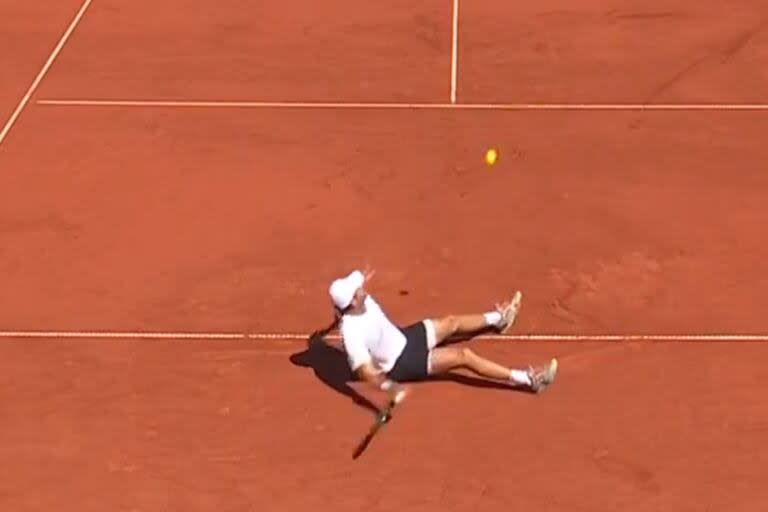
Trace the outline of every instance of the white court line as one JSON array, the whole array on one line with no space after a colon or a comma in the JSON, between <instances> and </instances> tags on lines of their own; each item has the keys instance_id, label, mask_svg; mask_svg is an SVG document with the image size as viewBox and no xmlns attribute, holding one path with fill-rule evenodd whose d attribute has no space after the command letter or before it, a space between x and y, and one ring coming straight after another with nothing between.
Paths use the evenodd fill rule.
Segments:
<instances>
[{"instance_id":1,"label":"white court line","mask_svg":"<svg viewBox=\"0 0 768 512\"><path fill-rule=\"evenodd\" d=\"M80 21L85 12L93 0L85 0L85 1L54 49L46 62L12 114L0 133L0 143L1 145L21 113L36 90L72 33Z\"/></svg>"},{"instance_id":2,"label":"white court line","mask_svg":"<svg viewBox=\"0 0 768 512\"><path fill-rule=\"evenodd\" d=\"M487 104L477 103L398 103L376 102L271 102L249 101L204 101L182 100L132 100L40 99L37 104L47 106L74 107L181 108L237 108L270 109L363 109L440 110L487 110L491 111L514 110L549 111L768 111L768 104L693 103L683 104L651 104L617 103L613 104L587 103L491 103Z\"/></svg>"},{"instance_id":3,"label":"white court line","mask_svg":"<svg viewBox=\"0 0 768 512\"><path fill-rule=\"evenodd\" d=\"M451 104L456 104L457 90L458 42L458 28L459 6L459 0L453 0L452 29L452 47L451 70L451 81L450 98Z\"/></svg>"},{"instance_id":4,"label":"white court line","mask_svg":"<svg viewBox=\"0 0 768 512\"><path fill-rule=\"evenodd\" d=\"M258 341L305 341L310 337L310 333L256 333L176 332L94 331L0 331L0 339L38 339L61 340L72 339L119 340L199 340L206 341L229 340ZM594 335L582 334L514 334L512 335L483 335L473 338L477 340L500 341L543 341L566 342L720 342L768 342L768 334L598 334ZM328 335L325 339L338 340L339 335Z\"/></svg>"}]
</instances>

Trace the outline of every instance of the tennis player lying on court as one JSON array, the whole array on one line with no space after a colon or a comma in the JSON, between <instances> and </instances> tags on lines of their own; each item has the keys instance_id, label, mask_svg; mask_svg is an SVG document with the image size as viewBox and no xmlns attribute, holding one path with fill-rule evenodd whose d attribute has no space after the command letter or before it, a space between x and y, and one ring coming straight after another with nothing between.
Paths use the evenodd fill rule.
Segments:
<instances>
[{"instance_id":1,"label":"tennis player lying on court","mask_svg":"<svg viewBox=\"0 0 768 512\"><path fill-rule=\"evenodd\" d=\"M522 295L518 291L510 301L496 306L495 310L486 313L429 319L401 328L392 323L375 300L364 290L373 273L355 270L347 276L334 280L329 289L339 323L343 346L351 369L357 378L389 394L391 399L397 402L405 398L405 388L399 383L421 380L457 369L467 369L482 377L508 383L515 387L524 387L538 393L554 381L557 370L557 360L553 359L545 366L524 370L508 368L481 357L468 348L446 347L439 346L453 335L474 333L491 328L504 332L512 326L519 311Z\"/></svg>"}]
</instances>

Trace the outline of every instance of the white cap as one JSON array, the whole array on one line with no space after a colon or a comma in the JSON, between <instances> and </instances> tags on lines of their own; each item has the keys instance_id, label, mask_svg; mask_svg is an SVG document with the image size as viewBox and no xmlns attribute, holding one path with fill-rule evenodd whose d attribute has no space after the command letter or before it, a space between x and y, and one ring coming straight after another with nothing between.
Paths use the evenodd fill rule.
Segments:
<instances>
[{"instance_id":1,"label":"white cap","mask_svg":"<svg viewBox=\"0 0 768 512\"><path fill-rule=\"evenodd\" d=\"M355 270L347 276L342 278L337 279L330 285L329 292L335 306L342 310L348 307L353 299L356 292L364 283L364 275L359 270Z\"/></svg>"}]
</instances>

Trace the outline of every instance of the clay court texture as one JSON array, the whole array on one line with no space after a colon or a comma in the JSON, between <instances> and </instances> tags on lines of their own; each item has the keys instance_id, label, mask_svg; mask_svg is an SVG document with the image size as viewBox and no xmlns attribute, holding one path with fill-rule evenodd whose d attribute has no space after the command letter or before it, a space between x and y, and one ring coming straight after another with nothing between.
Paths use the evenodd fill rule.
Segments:
<instances>
[{"instance_id":1,"label":"clay court texture","mask_svg":"<svg viewBox=\"0 0 768 512\"><path fill-rule=\"evenodd\" d=\"M768 426L765 398L768 352L768 206L768 4L759 0L457 1L166 1L70 0L21 2L0 0L0 331L0 504L7 511L421 511L535 510L539 512L765 511L768 501L763 485ZM536 397L463 377L414 385L412 395L357 461L350 455L374 419L369 406L350 398L353 388L379 405L381 397L344 378L345 360L333 335L323 344L308 343L309 334L330 322L329 282L366 262L378 271L370 289L395 321L402 324L445 313L481 312L520 289L525 295L518 323L508 335L467 340L479 353L517 367L558 356L561 368L556 385ZM493 168L482 161L489 146L500 154Z\"/></svg>"}]
</instances>

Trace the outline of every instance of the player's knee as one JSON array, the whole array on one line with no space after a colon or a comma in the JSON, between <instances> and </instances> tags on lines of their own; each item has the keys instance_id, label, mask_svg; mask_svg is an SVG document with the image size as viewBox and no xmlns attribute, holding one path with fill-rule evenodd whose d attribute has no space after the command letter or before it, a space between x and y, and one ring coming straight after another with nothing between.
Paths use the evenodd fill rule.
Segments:
<instances>
[{"instance_id":1,"label":"player's knee","mask_svg":"<svg viewBox=\"0 0 768 512\"><path fill-rule=\"evenodd\" d=\"M459 328L459 322L457 317L453 316L448 316L443 319L447 336L451 336L457 333Z\"/></svg>"},{"instance_id":2,"label":"player's knee","mask_svg":"<svg viewBox=\"0 0 768 512\"><path fill-rule=\"evenodd\" d=\"M458 318L454 316L446 316L433 321L435 329L436 344L440 344L445 340L453 336L458 332L459 324Z\"/></svg>"},{"instance_id":3,"label":"player's knee","mask_svg":"<svg viewBox=\"0 0 768 512\"><path fill-rule=\"evenodd\" d=\"M459 350L459 359L462 366L467 366L474 356L474 352L470 348L464 347Z\"/></svg>"}]
</instances>

